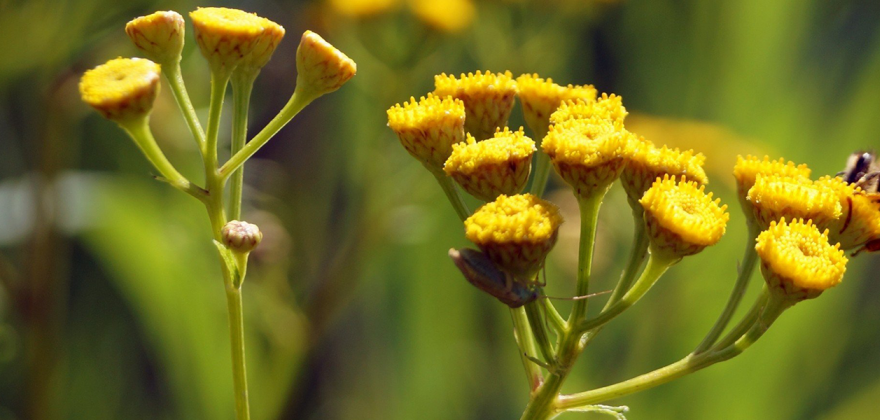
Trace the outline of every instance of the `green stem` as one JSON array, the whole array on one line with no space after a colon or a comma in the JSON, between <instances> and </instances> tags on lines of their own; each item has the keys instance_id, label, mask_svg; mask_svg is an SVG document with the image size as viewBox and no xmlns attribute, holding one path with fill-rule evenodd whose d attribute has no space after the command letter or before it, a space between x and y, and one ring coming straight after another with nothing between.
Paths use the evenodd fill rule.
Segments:
<instances>
[{"instance_id":1,"label":"green stem","mask_svg":"<svg viewBox=\"0 0 880 420\"><path fill-rule=\"evenodd\" d=\"M537 130L533 127L530 127L535 135L535 141L537 150L532 170L533 174L532 183L530 189L530 193L540 198L545 191L550 172L551 165L549 156L542 151L541 144L543 139L547 133L547 129Z\"/></svg>"},{"instance_id":2,"label":"green stem","mask_svg":"<svg viewBox=\"0 0 880 420\"><path fill-rule=\"evenodd\" d=\"M548 336L544 321L545 317L541 313L541 309L538 302L533 301L525 305L525 311L527 315L529 323L539 349L544 359L551 367L555 365L555 356L553 347Z\"/></svg>"},{"instance_id":3,"label":"green stem","mask_svg":"<svg viewBox=\"0 0 880 420\"><path fill-rule=\"evenodd\" d=\"M218 161L218 154L217 147L220 121L225 94L229 80L229 76L213 73L211 80L211 92L207 133L204 158L206 173L206 178L213 177L212 173L217 171ZM210 191L216 194L216 191Z\"/></svg>"},{"instance_id":4,"label":"green stem","mask_svg":"<svg viewBox=\"0 0 880 420\"><path fill-rule=\"evenodd\" d=\"M749 311L733 329L713 347L716 349L726 347L732 344L741 336L747 332L760 316L767 304L770 298L769 292L766 286L765 286L761 293L756 299Z\"/></svg>"},{"instance_id":5,"label":"green stem","mask_svg":"<svg viewBox=\"0 0 880 420\"><path fill-rule=\"evenodd\" d=\"M241 149L236 153L220 168L219 172L225 179L248 159L252 156L262 147L293 118L313 100L316 96L296 89L288 102L270 122Z\"/></svg>"},{"instance_id":6,"label":"green stem","mask_svg":"<svg viewBox=\"0 0 880 420\"><path fill-rule=\"evenodd\" d=\"M725 307L715 324L702 341L693 352L696 354L706 351L716 342L727 326L737 309L748 286L753 271L757 263L757 254L755 248L755 240L760 232L754 223L749 223L749 235L745 248L743 260L737 280Z\"/></svg>"},{"instance_id":7,"label":"green stem","mask_svg":"<svg viewBox=\"0 0 880 420\"><path fill-rule=\"evenodd\" d=\"M457 190L453 181L450 177L446 176L442 170L432 170L431 172L437 180L459 217L462 221L466 220L470 215L470 213Z\"/></svg>"},{"instance_id":8,"label":"green stem","mask_svg":"<svg viewBox=\"0 0 880 420\"><path fill-rule=\"evenodd\" d=\"M157 143L149 127L149 120L147 116L133 121L120 122L119 124L129 135L148 160L164 179L165 182L180 190L192 195L200 200L204 200L204 191L191 183L188 179L178 172L174 166L168 160Z\"/></svg>"},{"instance_id":9,"label":"green stem","mask_svg":"<svg viewBox=\"0 0 880 420\"><path fill-rule=\"evenodd\" d=\"M254 78L242 77L233 77L232 81L233 95L233 115L231 145L231 154L233 156L243 148L246 142L249 104L253 86ZM244 162L232 174L230 189L229 208L229 219L238 221L241 217L241 207L243 186L244 168Z\"/></svg>"},{"instance_id":10,"label":"green stem","mask_svg":"<svg viewBox=\"0 0 880 420\"><path fill-rule=\"evenodd\" d=\"M199 147L200 152L204 155L205 149L205 134L197 116L185 86L180 67L180 61L175 63L166 65L162 69L176 102L181 111L194 139L195 139Z\"/></svg>"},{"instance_id":11,"label":"green stem","mask_svg":"<svg viewBox=\"0 0 880 420\"><path fill-rule=\"evenodd\" d=\"M235 398L236 420L250 420L245 355L244 328L241 288L227 286L226 292L229 317L232 360L233 375Z\"/></svg>"},{"instance_id":12,"label":"green stem","mask_svg":"<svg viewBox=\"0 0 880 420\"><path fill-rule=\"evenodd\" d=\"M524 308L510 308L510 312L514 329L515 340L521 353L520 357L523 364L530 387L530 390L534 391L540 386L543 381L542 374L539 366L529 359L529 357L537 357L538 353L536 342L532 331L529 326L529 320Z\"/></svg>"},{"instance_id":13,"label":"green stem","mask_svg":"<svg viewBox=\"0 0 880 420\"><path fill-rule=\"evenodd\" d=\"M595 235L598 222L598 216L600 207L604 197L604 193L588 197L579 197L580 220L581 226L580 230L579 255L577 277L577 288L575 296L584 296L588 294L592 261L595 243ZM576 325L575 324L585 317L588 299L576 300L568 320L568 326Z\"/></svg>"},{"instance_id":14,"label":"green stem","mask_svg":"<svg viewBox=\"0 0 880 420\"><path fill-rule=\"evenodd\" d=\"M611 306L619 301L630 288L647 255L649 240L644 223L644 213L640 204L636 203L634 207L631 200L632 211L634 222L634 232L633 243L627 264L616 287L602 311L606 310Z\"/></svg>"},{"instance_id":15,"label":"green stem","mask_svg":"<svg viewBox=\"0 0 880 420\"><path fill-rule=\"evenodd\" d=\"M545 295L538 299L540 299L543 306L544 306L544 310L548 320L550 321L550 324L554 329L559 336L562 333L566 327L565 325L565 321L559 313L555 306L550 301Z\"/></svg>"}]
</instances>

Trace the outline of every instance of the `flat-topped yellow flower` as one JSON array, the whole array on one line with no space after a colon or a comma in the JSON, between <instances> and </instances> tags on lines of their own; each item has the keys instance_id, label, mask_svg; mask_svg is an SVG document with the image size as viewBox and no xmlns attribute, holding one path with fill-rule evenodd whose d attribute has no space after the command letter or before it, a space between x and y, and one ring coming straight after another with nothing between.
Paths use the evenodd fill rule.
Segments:
<instances>
[{"instance_id":1,"label":"flat-topped yellow flower","mask_svg":"<svg viewBox=\"0 0 880 420\"><path fill-rule=\"evenodd\" d=\"M444 73L435 77L435 86L434 95L441 97L449 96L462 100L465 106L467 115L465 123L465 130L478 140L483 140L492 136L497 129L505 127L514 104L516 92L516 84L510 72L498 73L476 71L476 73L461 74L459 78Z\"/></svg>"},{"instance_id":2,"label":"flat-topped yellow flower","mask_svg":"<svg viewBox=\"0 0 880 420\"><path fill-rule=\"evenodd\" d=\"M786 301L795 302L819 296L823 291L840 283L846 270L847 259L837 243L833 246L829 243L827 230L823 233L810 221L797 220L790 222L783 221L771 223L770 227L758 236L756 250L761 260L762 272L771 291L781 295Z\"/></svg>"},{"instance_id":3,"label":"flat-topped yellow flower","mask_svg":"<svg viewBox=\"0 0 880 420\"><path fill-rule=\"evenodd\" d=\"M685 176L691 181L704 185L708 184L708 178L703 168L705 155L689 150L683 152L676 148L672 150L665 145L659 148L649 141L640 138L631 141L631 153L627 156L626 166L621 175L622 185L632 201L638 201L657 179L667 175L675 177Z\"/></svg>"},{"instance_id":4,"label":"flat-topped yellow flower","mask_svg":"<svg viewBox=\"0 0 880 420\"><path fill-rule=\"evenodd\" d=\"M622 103L622 99L619 95L603 93L600 97L590 100L568 100L561 103L556 111L551 114L550 121L554 125L572 119L585 119L598 118L607 119L619 123L623 123L628 113Z\"/></svg>"},{"instance_id":5,"label":"flat-topped yellow flower","mask_svg":"<svg viewBox=\"0 0 880 420\"><path fill-rule=\"evenodd\" d=\"M802 219L809 220L818 225L825 225L841 216L842 207L834 190L822 184L815 183L808 178L798 177L786 177L775 174L768 175L758 174L753 186L749 191L747 197L753 208L755 217L762 229L766 229L772 221L778 221L784 218L788 220Z\"/></svg>"},{"instance_id":6,"label":"flat-topped yellow flower","mask_svg":"<svg viewBox=\"0 0 880 420\"><path fill-rule=\"evenodd\" d=\"M676 178L664 175L663 179L656 180L651 188L645 193L640 202L644 209L646 225L651 243L650 248L652 253L668 258L675 259L698 253L703 249L718 242L724 234L729 217L726 205L720 205L720 199L712 200L712 193L704 193L705 186L693 181L688 181L683 175L680 182L676 182Z\"/></svg>"},{"instance_id":7,"label":"flat-topped yellow flower","mask_svg":"<svg viewBox=\"0 0 880 420\"><path fill-rule=\"evenodd\" d=\"M497 130L493 138L478 142L469 134L466 142L451 145L453 150L444 167L444 171L456 181L466 191L475 197L485 201L493 201L500 195L514 195L522 191L528 179L531 163L531 158L536 149L534 142L525 136L522 128L512 132L506 126L504 131Z\"/></svg>"},{"instance_id":8,"label":"flat-topped yellow flower","mask_svg":"<svg viewBox=\"0 0 880 420\"><path fill-rule=\"evenodd\" d=\"M149 15L139 17L127 23L125 29L126 33L140 50L144 52L147 58L164 65L173 65L180 61L184 44L185 24L183 17L175 11L158 11Z\"/></svg>"},{"instance_id":9,"label":"flat-topped yellow flower","mask_svg":"<svg viewBox=\"0 0 880 420\"><path fill-rule=\"evenodd\" d=\"M388 125L398 136L405 149L414 157L423 163L427 168L435 173L442 170L445 163L452 153L452 146L465 140L464 126L465 122L465 109L463 101L449 97L441 98L430 94L426 97L422 97L418 102L413 98L408 102L391 107L387 112L388 118Z\"/></svg>"},{"instance_id":10,"label":"flat-topped yellow flower","mask_svg":"<svg viewBox=\"0 0 880 420\"><path fill-rule=\"evenodd\" d=\"M79 88L82 99L105 117L121 124L145 118L149 115L159 90L160 66L150 60L139 58L117 58L86 72L81 79Z\"/></svg>"},{"instance_id":11,"label":"flat-topped yellow flower","mask_svg":"<svg viewBox=\"0 0 880 420\"><path fill-rule=\"evenodd\" d=\"M789 178L809 178L811 172L806 164L797 165L790 161L786 162L784 159L772 160L766 155L762 159L750 155L746 157L737 156L737 161L733 171L737 184L738 195L745 211L748 215L752 210L747 198L748 192L754 184L758 175L777 175Z\"/></svg>"},{"instance_id":12,"label":"flat-topped yellow flower","mask_svg":"<svg viewBox=\"0 0 880 420\"><path fill-rule=\"evenodd\" d=\"M269 20L241 10L218 7L201 8L189 13L192 20L196 40L202 53L208 60L213 71L221 75L228 75L247 57L253 53L258 45L265 44L264 36L272 39L278 36L278 31L283 37L283 28ZM267 51L264 46L263 55Z\"/></svg>"},{"instance_id":13,"label":"flat-topped yellow flower","mask_svg":"<svg viewBox=\"0 0 880 420\"><path fill-rule=\"evenodd\" d=\"M522 105L524 118L527 124L535 135L542 138L548 132L550 121L550 115L565 101L574 100L591 101L596 98L597 90L591 85L570 85L564 86L554 83L551 78L544 79L535 74L523 74L516 79L518 94Z\"/></svg>"},{"instance_id":14,"label":"flat-topped yellow flower","mask_svg":"<svg viewBox=\"0 0 880 420\"><path fill-rule=\"evenodd\" d=\"M840 243L842 249L848 250L868 248L870 250L876 250L876 241L880 241L880 194L872 193L867 193L856 186L836 177L825 176L819 179L816 184L824 186L832 190L836 195L842 209L842 214L839 218L824 224L818 224L821 229L829 229L829 239L831 243Z\"/></svg>"},{"instance_id":15,"label":"flat-topped yellow flower","mask_svg":"<svg viewBox=\"0 0 880 420\"><path fill-rule=\"evenodd\" d=\"M481 206L475 213L464 222L467 238L478 246L496 266L514 276L518 281L525 282L534 281L536 274L544 262L546 256L555 244L559 227L563 221L558 209L555 205L530 194L509 196L501 195L494 201Z\"/></svg>"},{"instance_id":16,"label":"flat-topped yellow flower","mask_svg":"<svg viewBox=\"0 0 880 420\"><path fill-rule=\"evenodd\" d=\"M316 33L309 31L305 31L297 50L297 82L296 89L315 96L315 97L332 92L338 89L355 75L357 70L355 62Z\"/></svg>"},{"instance_id":17,"label":"flat-topped yellow flower","mask_svg":"<svg viewBox=\"0 0 880 420\"><path fill-rule=\"evenodd\" d=\"M604 194L621 172L625 164L632 135L619 125L605 119L593 118L568 120L551 127L541 146L543 151L548 155L556 170L565 181L574 188L577 195L584 198L597 194Z\"/></svg>"}]
</instances>

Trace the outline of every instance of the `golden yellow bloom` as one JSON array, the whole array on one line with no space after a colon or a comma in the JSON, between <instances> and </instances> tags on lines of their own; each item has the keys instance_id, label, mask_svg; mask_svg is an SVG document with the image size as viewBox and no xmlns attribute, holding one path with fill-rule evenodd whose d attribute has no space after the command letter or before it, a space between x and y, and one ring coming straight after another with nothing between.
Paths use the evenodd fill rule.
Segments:
<instances>
[{"instance_id":1,"label":"golden yellow bloom","mask_svg":"<svg viewBox=\"0 0 880 420\"><path fill-rule=\"evenodd\" d=\"M472 22L476 13L474 5L471 0L446 0L442 1L432 0L409 0L409 4L413 13L427 25L444 32L455 33L467 28Z\"/></svg>"},{"instance_id":2,"label":"golden yellow bloom","mask_svg":"<svg viewBox=\"0 0 880 420\"><path fill-rule=\"evenodd\" d=\"M465 221L466 237L480 248L496 266L512 275L519 281L529 282L534 280L547 255L556 242L558 229L563 220L558 209L554 204L529 194L509 196L501 195L494 201L481 206L474 214Z\"/></svg>"},{"instance_id":3,"label":"golden yellow bloom","mask_svg":"<svg viewBox=\"0 0 880 420\"><path fill-rule=\"evenodd\" d=\"M664 175L663 179L658 179L640 200L645 212L646 227L651 241L651 252L675 259L698 253L703 249L718 242L724 234L729 217L726 205L720 206L720 199L712 200L712 193L704 194L705 186L688 180L683 175L680 182L676 183L676 178Z\"/></svg>"},{"instance_id":4,"label":"golden yellow bloom","mask_svg":"<svg viewBox=\"0 0 880 420\"><path fill-rule=\"evenodd\" d=\"M396 7L399 2L398 0L330 0L329 4L335 11L343 15L359 18L373 16L384 12Z\"/></svg>"},{"instance_id":5,"label":"golden yellow bloom","mask_svg":"<svg viewBox=\"0 0 880 420\"><path fill-rule=\"evenodd\" d=\"M660 148L655 147L651 142L641 138L630 142L631 151L621 177L622 184L631 200L638 201L657 179L667 175L675 177L685 176L690 180L701 185L708 185L708 179L703 168L705 156L692 150L682 152L678 149L669 149L665 145Z\"/></svg>"},{"instance_id":6,"label":"golden yellow bloom","mask_svg":"<svg viewBox=\"0 0 880 420\"><path fill-rule=\"evenodd\" d=\"M564 101L573 100L593 101L596 97L597 91L592 85L574 86L570 84L566 86L555 84L551 78L544 79L535 74L523 74L516 79L518 94L522 105L524 118L527 124L536 136L542 137L548 132L550 121L550 116Z\"/></svg>"},{"instance_id":7,"label":"golden yellow bloom","mask_svg":"<svg viewBox=\"0 0 880 420\"><path fill-rule=\"evenodd\" d=\"M503 73L481 72L477 70L476 74L470 73L466 75L462 74L459 79L451 75L442 74L435 77L435 87L434 94L441 97L450 96L463 101L467 114L465 125L466 130L479 141L491 137L496 130L506 125L514 103L516 92L516 85L509 71Z\"/></svg>"},{"instance_id":8,"label":"golden yellow bloom","mask_svg":"<svg viewBox=\"0 0 880 420\"><path fill-rule=\"evenodd\" d=\"M334 91L338 89L356 74L356 63L317 34L310 31L305 31L297 50L297 82L296 89L317 97Z\"/></svg>"},{"instance_id":9,"label":"golden yellow bloom","mask_svg":"<svg viewBox=\"0 0 880 420\"><path fill-rule=\"evenodd\" d=\"M808 178L794 177L786 177L775 174L768 175L758 174L753 186L749 191L747 197L753 208L755 217L762 229L769 227L771 222L783 219L792 220L800 219L809 220L818 225L825 225L841 216L842 207L834 190L821 184L815 183Z\"/></svg>"},{"instance_id":10,"label":"golden yellow bloom","mask_svg":"<svg viewBox=\"0 0 880 420\"><path fill-rule=\"evenodd\" d=\"M221 74L230 74L243 59L253 53L258 45L263 45L262 54L266 53L265 43L271 43L271 39L277 37L279 28L283 37L283 28L269 20L237 9L206 7L190 12L190 16L193 22L195 37L202 53L208 60L212 70ZM262 39L267 36L270 40Z\"/></svg>"},{"instance_id":11,"label":"golden yellow bloom","mask_svg":"<svg viewBox=\"0 0 880 420\"><path fill-rule=\"evenodd\" d=\"M880 239L880 194L867 193L854 185L848 184L840 178L827 176L820 179L815 183L833 190L842 209L842 215L837 219L824 224L816 224L823 229L829 229L829 239L831 243L840 243L842 249L850 250L865 247Z\"/></svg>"},{"instance_id":12,"label":"golden yellow bloom","mask_svg":"<svg viewBox=\"0 0 880 420\"><path fill-rule=\"evenodd\" d=\"M565 181L573 187L577 195L584 198L597 194L604 194L621 172L626 162L632 135L623 129L621 125L615 124L608 120L595 118L593 119L572 119L550 127L550 131L542 143L542 149L550 158L556 170Z\"/></svg>"},{"instance_id":13,"label":"golden yellow bloom","mask_svg":"<svg viewBox=\"0 0 880 420\"><path fill-rule=\"evenodd\" d=\"M756 250L761 260L762 272L769 287L772 292L782 294L786 300L794 302L819 296L823 291L840 283L846 270L847 259L838 244L833 246L828 242L828 232L821 233L811 221L796 220L789 223L783 220L778 223L773 221L770 227L758 236Z\"/></svg>"},{"instance_id":14,"label":"golden yellow bloom","mask_svg":"<svg viewBox=\"0 0 880 420\"><path fill-rule=\"evenodd\" d=\"M567 120L574 119L583 119L600 118L610 120L614 122L623 123L628 113L622 103L622 99L619 95L603 93L600 97L593 100L586 101L582 100L571 100L562 102L556 111L551 114L550 121L553 124L558 124Z\"/></svg>"},{"instance_id":15,"label":"golden yellow bloom","mask_svg":"<svg viewBox=\"0 0 880 420\"><path fill-rule=\"evenodd\" d=\"M184 44L185 24L183 17L175 11L158 11L152 14L139 17L127 23L125 29L126 33L140 50L144 52L149 59L164 65L172 65L180 61Z\"/></svg>"},{"instance_id":16,"label":"golden yellow bloom","mask_svg":"<svg viewBox=\"0 0 880 420\"><path fill-rule=\"evenodd\" d=\"M493 138L478 142L469 134L466 143L452 144L453 152L445 164L444 171L468 192L475 197L487 201L493 201L500 195L514 195L522 191L528 179L532 155L536 150L534 142L524 135L522 128L513 133L506 126L504 131L497 130Z\"/></svg>"},{"instance_id":17,"label":"golden yellow bloom","mask_svg":"<svg viewBox=\"0 0 880 420\"><path fill-rule=\"evenodd\" d=\"M430 170L435 172L440 171L451 154L453 145L465 140L464 126L465 122L465 108L462 101L449 97L441 98L430 94L426 97L422 97L418 102L413 98L408 102L391 107L387 112L388 118L388 125L398 136L402 144L411 155L420 161Z\"/></svg>"},{"instance_id":18,"label":"golden yellow bloom","mask_svg":"<svg viewBox=\"0 0 880 420\"><path fill-rule=\"evenodd\" d=\"M86 72L81 79L79 88L83 101L93 107L105 117L116 122L123 123L147 117L151 111L154 102L159 90L160 66L150 60L139 58L117 58Z\"/></svg>"},{"instance_id":19,"label":"golden yellow bloom","mask_svg":"<svg viewBox=\"0 0 880 420\"><path fill-rule=\"evenodd\" d=\"M771 160L767 155L762 159L750 155L745 158L741 156L737 156L737 161L734 167L734 177L736 178L738 195L745 211L748 215L752 210L747 198L748 192L754 184L758 175L777 175L788 178L809 178L811 172L806 164L796 165L792 161L787 162L781 158L777 160Z\"/></svg>"}]
</instances>

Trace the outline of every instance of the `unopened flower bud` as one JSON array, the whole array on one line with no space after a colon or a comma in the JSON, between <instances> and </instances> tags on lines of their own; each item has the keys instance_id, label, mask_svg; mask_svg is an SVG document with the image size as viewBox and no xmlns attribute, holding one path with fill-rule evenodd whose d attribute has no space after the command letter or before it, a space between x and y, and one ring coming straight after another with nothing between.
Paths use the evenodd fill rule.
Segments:
<instances>
[{"instance_id":1,"label":"unopened flower bud","mask_svg":"<svg viewBox=\"0 0 880 420\"><path fill-rule=\"evenodd\" d=\"M267 51L269 56L274 49L267 50L267 45L273 44L275 37L280 41L279 32L283 37L283 28L272 22L255 14L235 9L210 7L200 8L190 13L194 29L195 37L202 53L209 62L212 70L216 73L228 75L241 63L255 51L263 51L257 54L262 58Z\"/></svg>"},{"instance_id":2,"label":"unopened flower bud","mask_svg":"<svg viewBox=\"0 0 880 420\"><path fill-rule=\"evenodd\" d=\"M253 250L262 241L262 233L257 225L241 221L234 220L229 222L222 228L221 232L224 245L229 249L235 252L242 253L247 253Z\"/></svg>"},{"instance_id":3,"label":"unopened flower bud","mask_svg":"<svg viewBox=\"0 0 880 420\"><path fill-rule=\"evenodd\" d=\"M127 23L125 29L126 33L140 50L144 52L147 57L156 62L167 65L179 62L184 44L185 24L183 17L175 11L158 11L152 14L139 17Z\"/></svg>"},{"instance_id":4,"label":"unopened flower bud","mask_svg":"<svg viewBox=\"0 0 880 420\"><path fill-rule=\"evenodd\" d=\"M79 86L82 100L94 108L106 118L122 124L147 117L151 111L159 90L160 66L150 60L139 58L117 58L86 72L81 79Z\"/></svg>"},{"instance_id":5,"label":"unopened flower bud","mask_svg":"<svg viewBox=\"0 0 880 420\"><path fill-rule=\"evenodd\" d=\"M327 42L319 35L311 31L305 31L297 50L297 80L296 89L315 98L338 89L356 74L356 63L343 53Z\"/></svg>"}]
</instances>

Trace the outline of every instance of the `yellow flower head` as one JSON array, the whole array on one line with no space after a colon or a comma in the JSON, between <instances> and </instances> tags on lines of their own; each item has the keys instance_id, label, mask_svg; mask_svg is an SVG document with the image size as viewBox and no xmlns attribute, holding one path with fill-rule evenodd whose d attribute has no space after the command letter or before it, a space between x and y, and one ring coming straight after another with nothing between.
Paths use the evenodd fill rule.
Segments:
<instances>
[{"instance_id":1,"label":"yellow flower head","mask_svg":"<svg viewBox=\"0 0 880 420\"><path fill-rule=\"evenodd\" d=\"M296 88L316 97L332 92L338 89L356 74L356 63L317 34L310 31L305 31L297 50L297 83Z\"/></svg>"},{"instance_id":2,"label":"yellow flower head","mask_svg":"<svg viewBox=\"0 0 880 420\"><path fill-rule=\"evenodd\" d=\"M746 215L750 217L753 212L751 204L747 198L748 193L754 184L758 175L777 175L788 178L809 178L811 172L806 164L796 165L792 161L787 162L781 158L777 160L771 160L767 155L762 159L750 155L746 157L737 156L737 162L734 168L734 174L737 184L737 191L739 200Z\"/></svg>"},{"instance_id":3,"label":"yellow flower head","mask_svg":"<svg viewBox=\"0 0 880 420\"><path fill-rule=\"evenodd\" d=\"M395 7L400 2L397 0L330 0L329 4L335 11L343 15L358 18L368 17L377 15L387 11Z\"/></svg>"},{"instance_id":4,"label":"yellow flower head","mask_svg":"<svg viewBox=\"0 0 880 420\"><path fill-rule=\"evenodd\" d=\"M610 120L614 122L623 123L628 113L622 103L622 99L619 95L603 93L599 98L588 100L571 100L562 102L556 111L551 114L550 121L553 124L558 124L567 120L574 119L583 119L600 118Z\"/></svg>"},{"instance_id":5,"label":"yellow flower head","mask_svg":"<svg viewBox=\"0 0 880 420\"><path fill-rule=\"evenodd\" d=\"M535 74L523 74L516 79L518 95L522 104L524 118L527 124L535 135L542 138L548 130L550 122L550 115L565 101L573 100L592 101L596 98L597 91L592 85L574 86L570 84L566 86L555 84L551 78L544 79Z\"/></svg>"},{"instance_id":6,"label":"yellow flower head","mask_svg":"<svg viewBox=\"0 0 880 420\"><path fill-rule=\"evenodd\" d=\"M542 149L550 158L556 170L564 180L574 188L577 195L581 197L588 197L594 194L604 194L621 172L626 162L632 135L623 129L621 125L602 119L594 118L592 119L573 119L551 126L548 134L542 142Z\"/></svg>"},{"instance_id":7,"label":"yellow flower head","mask_svg":"<svg viewBox=\"0 0 880 420\"><path fill-rule=\"evenodd\" d=\"M105 117L119 123L125 123L147 117L151 111L154 102L159 90L160 66L150 60L138 58L117 58L86 72L81 79L79 88L82 99Z\"/></svg>"},{"instance_id":8,"label":"yellow flower head","mask_svg":"<svg viewBox=\"0 0 880 420\"><path fill-rule=\"evenodd\" d=\"M144 52L149 59L164 65L173 65L180 61L184 44L185 24L183 17L175 11L158 11L152 14L139 17L127 23L125 29L126 33L140 50Z\"/></svg>"},{"instance_id":9,"label":"yellow flower head","mask_svg":"<svg viewBox=\"0 0 880 420\"><path fill-rule=\"evenodd\" d=\"M788 220L802 219L809 220L818 225L824 225L840 217L842 208L837 196L831 188L814 182L807 178L795 177L786 177L775 174L768 175L758 174L753 186L748 192L747 199L752 204L755 218L762 229L766 229L772 221L778 221L784 218Z\"/></svg>"},{"instance_id":10,"label":"yellow flower head","mask_svg":"<svg viewBox=\"0 0 880 420\"><path fill-rule=\"evenodd\" d=\"M688 180L683 175L680 182L676 182L676 178L664 175L663 179L658 179L640 200L645 212L646 225L651 242L651 253L675 259L698 253L703 249L718 242L724 234L729 217L726 205L720 206L720 199L712 200L712 193L705 194L704 190L705 186Z\"/></svg>"},{"instance_id":11,"label":"yellow flower head","mask_svg":"<svg viewBox=\"0 0 880 420\"><path fill-rule=\"evenodd\" d=\"M472 0L447 0L443 1L431 0L409 0L409 4L414 14L427 25L439 31L450 33L457 33L471 25L476 13Z\"/></svg>"},{"instance_id":12,"label":"yellow flower head","mask_svg":"<svg viewBox=\"0 0 880 420\"><path fill-rule=\"evenodd\" d=\"M255 57L249 58L253 62L260 62L265 54L271 55L274 48L268 50L267 45L279 41L284 32L283 28L269 20L237 9L211 7L201 8L189 13L193 23L196 40L202 53L208 60L212 70L222 75L228 75L247 57L255 53ZM269 58L265 57L264 65Z\"/></svg>"},{"instance_id":13,"label":"yellow flower head","mask_svg":"<svg viewBox=\"0 0 880 420\"><path fill-rule=\"evenodd\" d=\"M481 72L477 70L476 74L470 73L466 75L462 74L459 79L451 75L442 74L435 77L435 87L434 94L441 97L451 96L463 101L467 115L464 128L479 141L491 137L496 130L506 125L514 103L516 92L516 85L509 71L503 73ZM434 2L439 4L443 2Z\"/></svg>"},{"instance_id":14,"label":"yellow flower head","mask_svg":"<svg viewBox=\"0 0 880 420\"><path fill-rule=\"evenodd\" d=\"M756 250L761 260L762 272L771 291L782 295L788 302L795 302L819 296L823 291L840 283L846 270L847 259L838 244L833 246L829 243L827 230L822 234L811 221L796 220L788 223L784 220L777 222L772 222L769 228L758 236Z\"/></svg>"},{"instance_id":15,"label":"yellow flower head","mask_svg":"<svg viewBox=\"0 0 880 420\"><path fill-rule=\"evenodd\" d=\"M496 266L512 275L519 281L528 282L533 280L556 241L558 229L563 220L558 209L554 204L529 194L509 196L501 195L494 201L481 206L474 214L465 221L466 237L480 248Z\"/></svg>"},{"instance_id":16,"label":"yellow flower head","mask_svg":"<svg viewBox=\"0 0 880 420\"><path fill-rule=\"evenodd\" d=\"M250 51L242 60L236 68L236 72L244 74L247 77L255 77L264 66L268 63L285 34L285 29L281 26L267 19L262 19L263 28L263 32L255 41Z\"/></svg>"},{"instance_id":17,"label":"yellow flower head","mask_svg":"<svg viewBox=\"0 0 880 420\"><path fill-rule=\"evenodd\" d=\"M631 142L631 151L621 177L623 186L631 200L638 201L657 179L667 175L675 177L685 176L690 180L702 185L708 184L708 179L703 168L705 156L692 150L682 152L678 149L669 149L665 145L660 148L655 147L651 142L640 138Z\"/></svg>"},{"instance_id":18,"label":"yellow flower head","mask_svg":"<svg viewBox=\"0 0 880 420\"><path fill-rule=\"evenodd\" d=\"M824 224L816 224L821 228L829 230L829 239L831 243L839 243L842 249L848 250L876 246L875 241L880 240L880 194L872 193L867 193L859 188L839 178L826 176L819 179L816 184L826 187L834 192L842 209L842 215L837 219Z\"/></svg>"},{"instance_id":19,"label":"yellow flower head","mask_svg":"<svg viewBox=\"0 0 880 420\"><path fill-rule=\"evenodd\" d=\"M440 171L451 154L453 144L459 143L465 140L464 126L465 122L465 107L461 100L449 97L441 98L430 94L426 97L422 97L418 102L413 98L408 102L391 107L387 112L388 118L388 125L398 136L402 144L411 155L420 161L429 169L435 172Z\"/></svg>"},{"instance_id":20,"label":"yellow flower head","mask_svg":"<svg viewBox=\"0 0 880 420\"><path fill-rule=\"evenodd\" d=\"M525 186L530 170L532 155L536 149L534 142L525 136L522 128L513 133L506 126L504 131L497 130L493 138L478 142L469 134L466 143L452 144L453 152L444 165L444 171L468 192L475 197L487 201L493 201L500 195L517 195Z\"/></svg>"}]
</instances>

